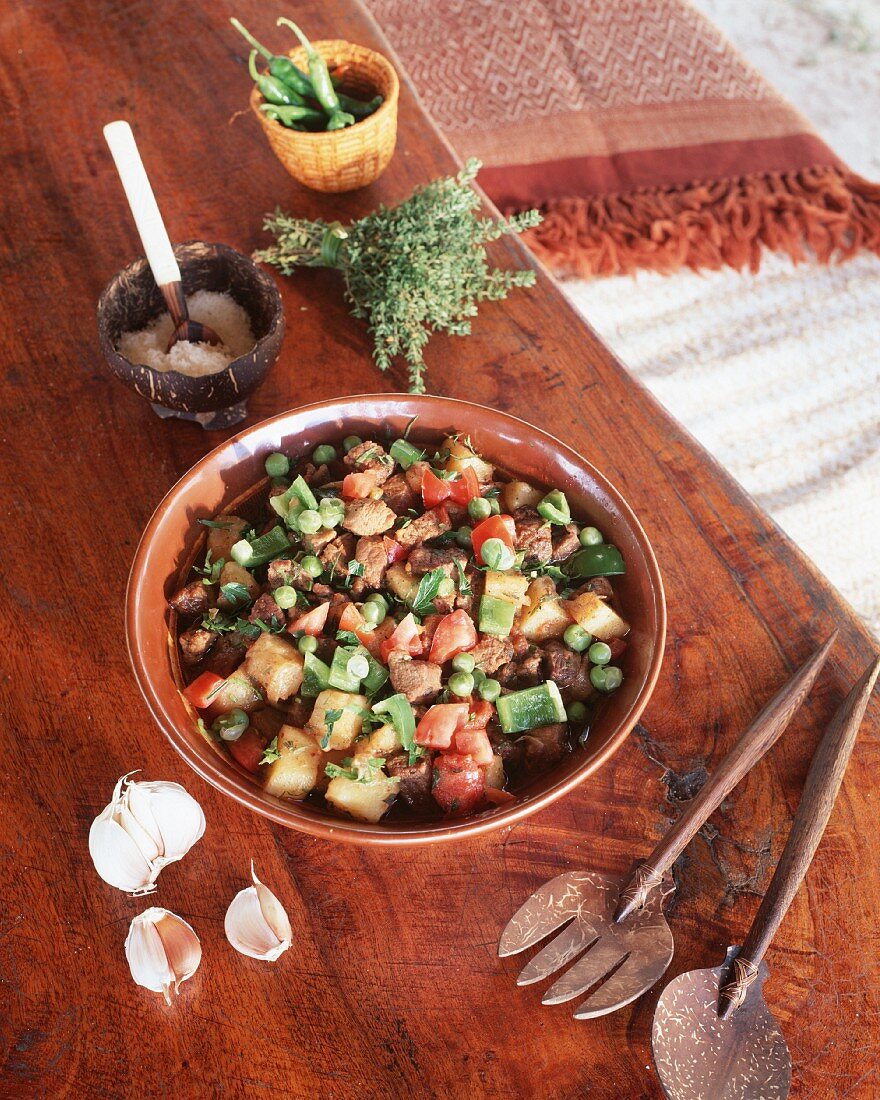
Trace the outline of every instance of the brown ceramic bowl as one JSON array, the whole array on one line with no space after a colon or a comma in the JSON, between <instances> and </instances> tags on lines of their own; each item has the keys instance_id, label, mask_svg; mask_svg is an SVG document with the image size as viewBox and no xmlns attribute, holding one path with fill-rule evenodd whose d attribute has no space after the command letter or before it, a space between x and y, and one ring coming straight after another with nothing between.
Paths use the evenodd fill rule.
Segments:
<instances>
[{"instance_id":1,"label":"brown ceramic bowl","mask_svg":"<svg viewBox=\"0 0 880 1100\"><path fill-rule=\"evenodd\" d=\"M279 355L285 328L282 302L274 280L245 255L226 245L192 240L173 248L180 267L182 285L187 296L204 289L228 294L248 313L256 343L250 352L233 360L225 370L195 378L176 371L159 371L144 365L134 365L116 349L122 333L141 329L167 309L146 259L135 260L113 277L100 296L97 315L101 346L110 368L119 380L149 401L157 415L194 420L211 429L228 428L245 417L247 398L258 386Z\"/></svg>"},{"instance_id":2,"label":"brown ceramic bowl","mask_svg":"<svg viewBox=\"0 0 880 1100\"><path fill-rule=\"evenodd\" d=\"M644 710L658 677L664 646L666 619L662 581L652 549L636 517L616 489L582 457L556 439L514 417L467 402L428 396L384 394L358 396L315 404L274 417L237 435L204 457L168 493L149 522L136 552L127 589L126 633L134 674L155 718L175 748L198 774L234 799L277 822L319 837L373 844L416 844L463 838L511 824L543 808L583 782L618 750ZM204 536L196 522L240 504L264 477L265 456L280 450L296 456L308 453L319 443L354 433L366 438L402 433L411 418L417 417L409 438L433 440L450 430L468 432L476 449L511 473L565 491L576 515L587 517L622 551L629 571L614 581L622 609L632 627L624 665L625 683L605 701L585 747L574 752L558 767L517 792L517 802L463 818L373 825L340 818L311 805L283 802L265 794L253 776L243 771L220 748L196 731L196 714L178 691L182 683L175 640L166 600L186 578L196 553L203 550Z\"/></svg>"}]
</instances>

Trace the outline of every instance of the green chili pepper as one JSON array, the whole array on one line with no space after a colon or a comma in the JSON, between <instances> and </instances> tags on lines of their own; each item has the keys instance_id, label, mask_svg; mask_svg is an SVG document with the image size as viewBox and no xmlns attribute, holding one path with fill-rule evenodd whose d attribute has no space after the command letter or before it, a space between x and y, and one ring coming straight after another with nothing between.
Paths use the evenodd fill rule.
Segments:
<instances>
[{"instance_id":1,"label":"green chili pepper","mask_svg":"<svg viewBox=\"0 0 880 1100\"><path fill-rule=\"evenodd\" d=\"M327 132L338 130L354 124L355 120L354 116L341 110L332 112L326 126Z\"/></svg>"},{"instance_id":2,"label":"green chili pepper","mask_svg":"<svg viewBox=\"0 0 880 1100\"><path fill-rule=\"evenodd\" d=\"M249 59L249 72L263 97L269 104L277 106L296 106L302 108L306 107L306 100L281 81L271 75L259 73L256 67L257 50L252 50Z\"/></svg>"},{"instance_id":3,"label":"green chili pepper","mask_svg":"<svg viewBox=\"0 0 880 1100\"><path fill-rule=\"evenodd\" d=\"M297 25L285 17L280 17L277 21L277 25L283 25L289 27L296 36L305 50L308 61L309 75L315 97L319 103L331 117L340 111L340 104L338 95L332 82L327 64Z\"/></svg>"},{"instance_id":4,"label":"green chili pepper","mask_svg":"<svg viewBox=\"0 0 880 1100\"><path fill-rule=\"evenodd\" d=\"M313 91L311 83L306 74L297 68L288 57L273 55L269 50L256 40L246 28L235 18L231 18L230 22L239 32L268 62L269 74L281 81L300 96L309 98L313 96Z\"/></svg>"},{"instance_id":5,"label":"green chili pepper","mask_svg":"<svg viewBox=\"0 0 880 1100\"><path fill-rule=\"evenodd\" d=\"M359 120L369 116L377 110L384 100L380 94L376 96L368 102L361 101L339 92L337 93L341 109L354 116L355 119Z\"/></svg>"},{"instance_id":6,"label":"green chili pepper","mask_svg":"<svg viewBox=\"0 0 880 1100\"><path fill-rule=\"evenodd\" d=\"M566 564L564 572L573 577L588 578L598 576L623 575L626 571L624 560L619 550L611 544L600 543L588 546L575 553Z\"/></svg>"},{"instance_id":7,"label":"green chili pepper","mask_svg":"<svg viewBox=\"0 0 880 1100\"><path fill-rule=\"evenodd\" d=\"M484 595L480 601L478 629L482 632L500 637L506 637L510 634L513 624L517 607L516 603L501 598Z\"/></svg>"},{"instance_id":8,"label":"green chili pepper","mask_svg":"<svg viewBox=\"0 0 880 1100\"><path fill-rule=\"evenodd\" d=\"M570 522L571 517L569 504L564 494L558 490L554 490L546 495L537 506L537 513L552 524L564 525Z\"/></svg>"}]
</instances>

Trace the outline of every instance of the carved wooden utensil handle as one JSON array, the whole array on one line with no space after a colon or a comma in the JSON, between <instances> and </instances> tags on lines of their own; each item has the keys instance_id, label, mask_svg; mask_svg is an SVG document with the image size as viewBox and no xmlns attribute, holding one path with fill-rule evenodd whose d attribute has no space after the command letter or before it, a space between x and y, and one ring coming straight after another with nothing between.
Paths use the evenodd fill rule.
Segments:
<instances>
[{"instance_id":1,"label":"carved wooden utensil handle","mask_svg":"<svg viewBox=\"0 0 880 1100\"><path fill-rule=\"evenodd\" d=\"M618 923L644 905L651 891L661 883L663 876L700 828L728 794L771 747L782 733L810 690L837 636L835 630L825 643L800 669L795 675L765 706L696 796L688 804L680 818L659 843L649 858L637 868L627 885L621 892L614 919Z\"/></svg>"},{"instance_id":2,"label":"carved wooden utensil handle","mask_svg":"<svg viewBox=\"0 0 880 1100\"><path fill-rule=\"evenodd\" d=\"M867 670L837 710L814 755L789 837L766 894L739 952L732 962L727 981L721 983L718 1008L719 1016L726 1020L743 1002L749 987L755 979L761 961L803 880L824 832L845 773L863 716L880 669L879 657Z\"/></svg>"}]
</instances>

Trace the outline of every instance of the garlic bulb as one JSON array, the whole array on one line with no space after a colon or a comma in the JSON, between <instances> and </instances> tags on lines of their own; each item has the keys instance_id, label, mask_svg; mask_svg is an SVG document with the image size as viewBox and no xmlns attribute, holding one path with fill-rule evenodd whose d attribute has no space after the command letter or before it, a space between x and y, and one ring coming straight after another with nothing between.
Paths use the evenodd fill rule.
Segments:
<instances>
[{"instance_id":1,"label":"garlic bulb","mask_svg":"<svg viewBox=\"0 0 880 1100\"><path fill-rule=\"evenodd\" d=\"M98 874L108 884L136 895L146 894L155 890L155 880L164 866L182 858L205 832L205 818L200 806L179 784L171 782L133 782L125 775L117 782L111 802L93 822L89 833L89 851Z\"/></svg>"},{"instance_id":2,"label":"garlic bulb","mask_svg":"<svg viewBox=\"0 0 880 1100\"><path fill-rule=\"evenodd\" d=\"M240 891L230 903L225 919L225 930L227 938L235 949L245 955L259 960L274 961L292 945L292 930L287 914L274 894L257 879L252 861L251 870L253 885Z\"/></svg>"},{"instance_id":3,"label":"garlic bulb","mask_svg":"<svg viewBox=\"0 0 880 1100\"><path fill-rule=\"evenodd\" d=\"M167 910L152 906L132 920L125 943L125 952L133 979L137 984L155 992L162 992L167 1004L171 1004L171 988L178 994L180 983L193 975L200 964L202 952L198 936L186 921Z\"/></svg>"}]
</instances>

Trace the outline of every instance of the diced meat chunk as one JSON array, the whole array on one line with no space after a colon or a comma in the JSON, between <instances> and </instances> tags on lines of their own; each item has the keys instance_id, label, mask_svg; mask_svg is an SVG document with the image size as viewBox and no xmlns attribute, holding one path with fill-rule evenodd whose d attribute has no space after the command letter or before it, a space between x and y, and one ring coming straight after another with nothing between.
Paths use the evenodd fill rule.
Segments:
<instances>
[{"instance_id":1,"label":"diced meat chunk","mask_svg":"<svg viewBox=\"0 0 880 1100\"><path fill-rule=\"evenodd\" d=\"M322 464L316 467L313 463L309 462L303 470L303 477L307 484L311 486L319 486L325 484L329 477L329 469L326 464Z\"/></svg>"},{"instance_id":2,"label":"diced meat chunk","mask_svg":"<svg viewBox=\"0 0 880 1100\"><path fill-rule=\"evenodd\" d=\"M523 656L498 669L497 677L506 687L515 683L519 687L534 686L542 680L542 651L536 648L528 652Z\"/></svg>"},{"instance_id":3,"label":"diced meat chunk","mask_svg":"<svg viewBox=\"0 0 880 1100\"><path fill-rule=\"evenodd\" d=\"M285 612L276 602L273 596L268 593L264 593L255 602L248 616L248 621L255 624L258 619L270 626L275 625L272 621L274 616L276 623L285 624L287 617Z\"/></svg>"},{"instance_id":4,"label":"diced meat chunk","mask_svg":"<svg viewBox=\"0 0 880 1100\"><path fill-rule=\"evenodd\" d=\"M411 491L420 497L424 472L430 468L430 464L426 461L417 461L410 466L405 472L404 476Z\"/></svg>"},{"instance_id":5,"label":"diced meat chunk","mask_svg":"<svg viewBox=\"0 0 880 1100\"><path fill-rule=\"evenodd\" d=\"M173 610L183 617L192 617L207 612L210 606L209 587L200 580L195 580L182 588L168 601Z\"/></svg>"},{"instance_id":6,"label":"diced meat chunk","mask_svg":"<svg viewBox=\"0 0 880 1100\"><path fill-rule=\"evenodd\" d=\"M437 508L427 511L396 531L394 537L402 546L413 547L438 537L450 529L450 525L446 517L442 516Z\"/></svg>"},{"instance_id":7,"label":"diced meat chunk","mask_svg":"<svg viewBox=\"0 0 880 1100\"><path fill-rule=\"evenodd\" d=\"M439 567L454 566L457 561L464 568L468 560L467 554L463 550L451 547L433 548L419 546L414 549L408 559L408 565L412 572L419 574L427 573ZM449 575L457 574L457 570L453 568Z\"/></svg>"},{"instance_id":8,"label":"diced meat chunk","mask_svg":"<svg viewBox=\"0 0 880 1100\"><path fill-rule=\"evenodd\" d=\"M559 685L565 701L578 701L583 702L589 699L595 692L590 677L590 661L586 654L581 657L578 671L575 677L564 689Z\"/></svg>"},{"instance_id":9,"label":"diced meat chunk","mask_svg":"<svg viewBox=\"0 0 880 1100\"><path fill-rule=\"evenodd\" d=\"M568 688L576 681L581 668L581 655L575 652L557 640L552 640L543 645L543 669L545 679L551 679L555 681L560 690Z\"/></svg>"},{"instance_id":10,"label":"diced meat chunk","mask_svg":"<svg viewBox=\"0 0 880 1100\"><path fill-rule=\"evenodd\" d=\"M348 570L348 562L353 559L355 548L355 540L349 535L339 535L325 545L318 557L324 566L331 574L338 573L346 574Z\"/></svg>"},{"instance_id":11,"label":"diced meat chunk","mask_svg":"<svg viewBox=\"0 0 880 1100\"><path fill-rule=\"evenodd\" d=\"M304 571L299 563L291 559L275 559L269 562L267 570L267 579L269 587L273 590L282 586L292 586L304 591L312 590L313 579Z\"/></svg>"},{"instance_id":12,"label":"diced meat chunk","mask_svg":"<svg viewBox=\"0 0 880 1100\"><path fill-rule=\"evenodd\" d=\"M404 474L395 474L384 483L382 490L383 499L394 512L400 515L415 507L418 502L418 498L409 485Z\"/></svg>"},{"instance_id":13,"label":"diced meat chunk","mask_svg":"<svg viewBox=\"0 0 880 1100\"><path fill-rule=\"evenodd\" d=\"M322 529L316 533L303 535L303 543L309 553L317 555L330 543L337 537L335 530L326 529Z\"/></svg>"},{"instance_id":14,"label":"diced meat chunk","mask_svg":"<svg viewBox=\"0 0 880 1100\"><path fill-rule=\"evenodd\" d=\"M550 725L533 729L520 739L525 745L524 760L525 769L543 770L559 761L566 752L567 725L563 722Z\"/></svg>"},{"instance_id":15,"label":"diced meat chunk","mask_svg":"<svg viewBox=\"0 0 880 1100\"><path fill-rule=\"evenodd\" d=\"M388 775L400 780L398 798L411 809L422 809L430 804L433 767L430 754L426 754L410 765L408 754L399 754L386 761L385 769Z\"/></svg>"},{"instance_id":16,"label":"diced meat chunk","mask_svg":"<svg viewBox=\"0 0 880 1100\"><path fill-rule=\"evenodd\" d=\"M578 527L572 523L561 527L552 528L552 558L556 561L562 561L571 556L580 547Z\"/></svg>"},{"instance_id":17,"label":"diced meat chunk","mask_svg":"<svg viewBox=\"0 0 880 1100\"><path fill-rule=\"evenodd\" d=\"M389 655L388 664L391 683L395 691L404 694L411 703L422 703L434 699L441 689L441 666L428 661L413 660L403 653L394 651Z\"/></svg>"},{"instance_id":18,"label":"diced meat chunk","mask_svg":"<svg viewBox=\"0 0 880 1100\"><path fill-rule=\"evenodd\" d=\"M377 475L377 481L380 485L389 479L393 472L394 462L381 445L373 441L368 440L351 449L344 457L344 464L357 472L372 471Z\"/></svg>"},{"instance_id":19,"label":"diced meat chunk","mask_svg":"<svg viewBox=\"0 0 880 1100\"><path fill-rule=\"evenodd\" d=\"M241 663L247 652L243 637L236 632L221 635L211 651L206 664L206 670L211 671L224 678L229 677Z\"/></svg>"},{"instance_id":20,"label":"diced meat chunk","mask_svg":"<svg viewBox=\"0 0 880 1100\"><path fill-rule=\"evenodd\" d=\"M355 558L364 568L362 576L362 582L365 587L378 590L383 584L388 566L386 550L382 536L369 536L360 538L357 543Z\"/></svg>"},{"instance_id":21,"label":"diced meat chunk","mask_svg":"<svg viewBox=\"0 0 880 1100\"><path fill-rule=\"evenodd\" d=\"M398 517L394 513L383 500L366 499L353 501L348 504L342 526L347 530L359 536L367 536L379 534L390 529Z\"/></svg>"},{"instance_id":22,"label":"diced meat chunk","mask_svg":"<svg viewBox=\"0 0 880 1100\"><path fill-rule=\"evenodd\" d=\"M593 577L573 592L571 598L573 599L582 594L589 593L596 595L603 599L610 600L613 596L613 588L611 583L607 577Z\"/></svg>"},{"instance_id":23,"label":"diced meat chunk","mask_svg":"<svg viewBox=\"0 0 880 1100\"><path fill-rule=\"evenodd\" d=\"M550 524L545 522L538 514L530 509L523 508L518 510L514 515L516 530L516 547L518 551L523 551L525 555L525 561L533 563L544 563L550 561L553 555L552 534Z\"/></svg>"},{"instance_id":24,"label":"diced meat chunk","mask_svg":"<svg viewBox=\"0 0 880 1100\"><path fill-rule=\"evenodd\" d=\"M511 642L506 638L483 636L480 642L471 650L476 666L489 676L513 659L514 653L514 648Z\"/></svg>"},{"instance_id":25,"label":"diced meat chunk","mask_svg":"<svg viewBox=\"0 0 880 1100\"><path fill-rule=\"evenodd\" d=\"M197 665L207 654L216 642L217 634L197 626L193 626L179 636L179 642L183 663L189 666Z\"/></svg>"}]
</instances>

